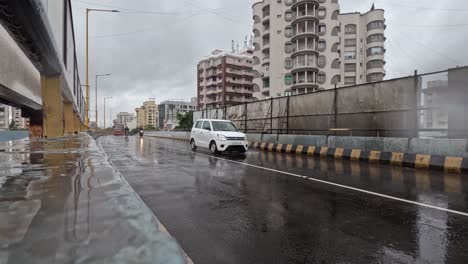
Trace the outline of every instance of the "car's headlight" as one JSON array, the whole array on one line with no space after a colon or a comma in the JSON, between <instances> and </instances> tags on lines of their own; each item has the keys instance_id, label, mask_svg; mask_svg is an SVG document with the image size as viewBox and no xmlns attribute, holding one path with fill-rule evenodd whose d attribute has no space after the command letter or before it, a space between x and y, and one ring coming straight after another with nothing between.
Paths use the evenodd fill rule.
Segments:
<instances>
[{"instance_id":1,"label":"car's headlight","mask_svg":"<svg viewBox=\"0 0 468 264\"><path fill-rule=\"evenodd\" d=\"M222 141L226 141L227 140L226 136L225 136L221 134L217 134L218 140Z\"/></svg>"}]
</instances>

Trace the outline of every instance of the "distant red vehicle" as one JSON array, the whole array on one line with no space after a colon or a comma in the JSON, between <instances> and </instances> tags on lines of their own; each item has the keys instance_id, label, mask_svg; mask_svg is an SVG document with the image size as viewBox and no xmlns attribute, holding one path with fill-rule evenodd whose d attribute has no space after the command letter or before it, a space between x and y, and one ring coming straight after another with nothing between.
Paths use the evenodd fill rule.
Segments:
<instances>
[{"instance_id":1,"label":"distant red vehicle","mask_svg":"<svg viewBox=\"0 0 468 264\"><path fill-rule=\"evenodd\" d=\"M116 136L120 136L124 135L124 126L120 124L116 124L114 127L113 131L113 135Z\"/></svg>"}]
</instances>

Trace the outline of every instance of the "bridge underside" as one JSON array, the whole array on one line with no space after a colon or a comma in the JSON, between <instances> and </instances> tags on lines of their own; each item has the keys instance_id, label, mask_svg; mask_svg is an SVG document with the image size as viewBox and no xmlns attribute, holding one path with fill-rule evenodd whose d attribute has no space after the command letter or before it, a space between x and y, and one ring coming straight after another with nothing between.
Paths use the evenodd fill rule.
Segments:
<instances>
[{"instance_id":1,"label":"bridge underside","mask_svg":"<svg viewBox=\"0 0 468 264\"><path fill-rule=\"evenodd\" d=\"M85 130L83 123L83 102L79 102L82 96L76 91L81 91L76 66L74 47L66 47L74 51L69 55L65 54L65 56L73 57L72 73L65 68L63 57L56 46L52 28L49 21L47 7L43 7L41 0L26 0L22 1L10 0L0 0L0 59L0 102L22 109L22 116L30 118L30 125L31 137L42 137L53 138ZM62 17L71 20L71 10L69 1L64 1L64 5ZM72 21L63 21L65 31L67 23L72 25ZM65 38L64 43L68 43Z\"/></svg>"}]
</instances>

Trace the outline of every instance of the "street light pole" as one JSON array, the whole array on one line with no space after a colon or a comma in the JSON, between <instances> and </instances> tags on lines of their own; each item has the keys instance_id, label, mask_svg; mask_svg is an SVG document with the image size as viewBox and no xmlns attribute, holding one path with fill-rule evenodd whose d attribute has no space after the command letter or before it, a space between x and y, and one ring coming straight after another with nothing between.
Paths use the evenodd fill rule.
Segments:
<instances>
[{"instance_id":1,"label":"street light pole","mask_svg":"<svg viewBox=\"0 0 468 264\"><path fill-rule=\"evenodd\" d=\"M87 8L86 11L86 85L85 83L86 89L85 110L85 125L88 129L89 127L89 109L90 105L89 98L89 46L89 14L91 11L100 12L111 12L116 13L120 11L116 10L96 9L91 9Z\"/></svg>"},{"instance_id":2,"label":"street light pole","mask_svg":"<svg viewBox=\"0 0 468 264\"><path fill-rule=\"evenodd\" d=\"M104 97L104 129L106 129L106 115L105 117L106 113L106 109L105 111L106 105L106 101L107 99L111 99L113 97Z\"/></svg>"},{"instance_id":3,"label":"street light pole","mask_svg":"<svg viewBox=\"0 0 468 264\"><path fill-rule=\"evenodd\" d=\"M109 76L111 75L109 74L100 74L95 76L95 111L96 119L95 117L96 125L96 132L98 128L98 111L97 104L98 98L97 94L98 86L98 77Z\"/></svg>"}]
</instances>

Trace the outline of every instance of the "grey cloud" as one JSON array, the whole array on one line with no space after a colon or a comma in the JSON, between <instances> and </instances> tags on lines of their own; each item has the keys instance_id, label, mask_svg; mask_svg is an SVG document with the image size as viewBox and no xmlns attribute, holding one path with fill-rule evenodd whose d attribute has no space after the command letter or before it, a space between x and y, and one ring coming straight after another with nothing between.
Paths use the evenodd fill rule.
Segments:
<instances>
[{"instance_id":1,"label":"grey cloud","mask_svg":"<svg viewBox=\"0 0 468 264\"><path fill-rule=\"evenodd\" d=\"M122 0L82 0L98 4L149 11L187 13L197 13L197 15L163 15L124 13L119 14L105 13L93 13L90 17L90 68L91 100L94 107L94 75L100 73L111 73L112 77L99 79L99 94L114 97L110 104L114 109L121 111L132 111L147 98L154 97L159 101L180 98L187 100L196 95L196 65L199 59L215 49L230 50L232 40L237 40L242 47L245 35L250 34L252 29L251 6L254 0L140 0L136 1ZM466 19L468 12L453 12L407 8L403 6L419 6L433 8L453 8L468 9L467 0L449 0L434 2L427 6L427 0L401 1L379 0L340 0L341 12L366 12L374 1L377 8L386 9L387 29L387 77L392 78L411 74L416 68L421 72L435 71L456 65L446 57L455 58L460 65L468 65L468 53L462 51L467 40L466 27L434 28L407 27L410 25L468 24ZM106 8L98 5L87 4L77 0L73 0L76 37L78 48L81 80L84 84L85 70L84 65L85 7ZM102 99L97 103L102 110ZM427 47L422 46L420 42L425 43Z\"/></svg>"}]
</instances>

